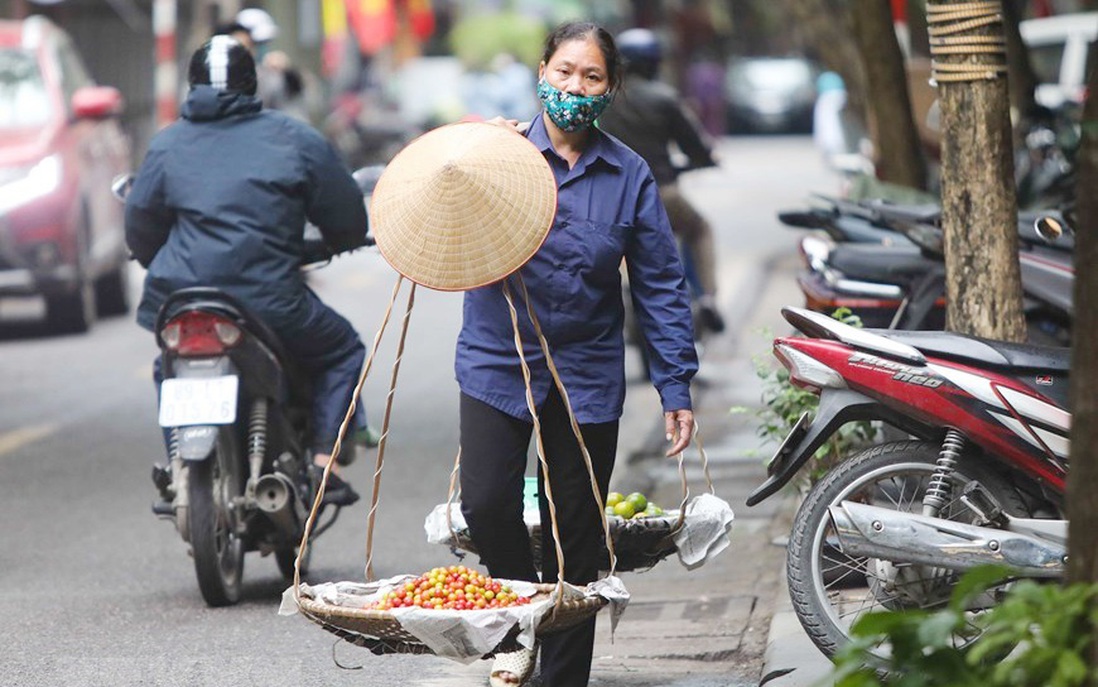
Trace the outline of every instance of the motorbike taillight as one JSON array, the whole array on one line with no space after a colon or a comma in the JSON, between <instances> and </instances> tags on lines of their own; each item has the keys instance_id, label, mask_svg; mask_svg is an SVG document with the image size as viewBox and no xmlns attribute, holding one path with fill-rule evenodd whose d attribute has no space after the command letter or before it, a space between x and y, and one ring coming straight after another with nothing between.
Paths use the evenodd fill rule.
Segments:
<instances>
[{"instance_id":1,"label":"motorbike taillight","mask_svg":"<svg viewBox=\"0 0 1098 687\"><path fill-rule=\"evenodd\" d=\"M847 384L841 375L833 369L790 345L777 342L774 345L774 354L790 372L790 381L795 385L818 391L823 388L846 388Z\"/></svg>"},{"instance_id":2,"label":"motorbike taillight","mask_svg":"<svg viewBox=\"0 0 1098 687\"><path fill-rule=\"evenodd\" d=\"M232 321L212 313L197 311L191 311L179 315L171 319L161 331L161 339L167 348L181 355L188 356L219 355L224 353L226 349L235 346L243 336L240 328Z\"/></svg>"}]
</instances>

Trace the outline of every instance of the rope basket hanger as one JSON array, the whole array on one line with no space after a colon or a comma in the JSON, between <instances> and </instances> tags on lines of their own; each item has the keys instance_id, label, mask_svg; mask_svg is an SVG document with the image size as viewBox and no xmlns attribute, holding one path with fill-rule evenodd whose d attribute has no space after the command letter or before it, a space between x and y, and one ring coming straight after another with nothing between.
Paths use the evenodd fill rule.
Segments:
<instances>
[{"instance_id":1,"label":"rope basket hanger","mask_svg":"<svg viewBox=\"0 0 1098 687\"><path fill-rule=\"evenodd\" d=\"M367 518L365 580L373 582L373 538L396 386L418 283L440 291L469 289L501 281L511 318L515 346L523 372L527 404L533 418L536 450L550 508L550 522L558 565L557 584L535 584L534 600L540 602L535 632L539 635L565 630L594 615L610 601L600 594L576 594L565 587L563 555L540 428L518 324L518 314L506 279L537 251L551 226L556 204L556 184L548 164L533 144L513 131L490 124L462 124L442 127L420 137L394 158L377 183L370 211L380 252L400 274L353 393L306 522L294 568L293 599L300 613L333 634L376 653L438 653L433 647L403 626L393 611L343 606L309 595L301 582L300 569L332 469L341 451L344 437L405 279L411 281L387 393L373 481L373 494ZM559 390L590 473L593 494L601 510L605 510L589 456L565 390L523 285L523 296L551 374ZM462 183L473 183L480 197L495 209L485 214L466 204L467 214L453 215L444 207L440 217L415 206L416 197L436 206L450 206ZM483 260L499 243L495 237L507 235L518 246L505 260ZM517 625L483 655L515 649L520 632ZM448 233L451 240L425 244L415 235L415 227L426 221L437 236ZM604 513L603 524L608 549L614 561L612 536ZM471 262L476 269L455 272L451 266ZM462 237L474 232L482 239L463 243ZM418 192L429 186L435 193L431 197ZM518 188L507 179L524 178ZM501 149L506 157L506 166L497 158ZM484 172L485 163L496 172ZM459 614L484 611L454 611Z\"/></svg>"}]
</instances>

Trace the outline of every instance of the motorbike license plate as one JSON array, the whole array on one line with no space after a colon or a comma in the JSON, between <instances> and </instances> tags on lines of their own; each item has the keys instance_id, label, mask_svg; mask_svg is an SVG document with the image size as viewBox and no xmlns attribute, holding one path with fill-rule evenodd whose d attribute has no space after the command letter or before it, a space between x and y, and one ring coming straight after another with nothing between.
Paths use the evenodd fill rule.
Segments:
<instances>
[{"instance_id":1,"label":"motorbike license plate","mask_svg":"<svg viewBox=\"0 0 1098 687\"><path fill-rule=\"evenodd\" d=\"M165 379L161 384L159 412L159 425L163 427L175 427L193 425L222 425L235 423L239 378L234 375L206 378L177 378Z\"/></svg>"}]
</instances>

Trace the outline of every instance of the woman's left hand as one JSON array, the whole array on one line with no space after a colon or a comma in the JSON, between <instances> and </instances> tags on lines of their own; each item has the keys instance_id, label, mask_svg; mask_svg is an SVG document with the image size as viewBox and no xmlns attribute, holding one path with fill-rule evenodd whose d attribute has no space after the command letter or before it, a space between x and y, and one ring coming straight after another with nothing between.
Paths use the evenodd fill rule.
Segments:
<instances>
[{"instance_id":1,"label":"woman's left hand","mask_svg":"<svg viewBox=\"0 0 1098 687\"><path fill-rule=\"evenodd\" d=\"M674 456L680 453L688 447L693 436L694 426L694 416L691 409L680 409L665 413L665 421L666 437L668 441L674 441L671 447L666 453L667 457Z\"/></svg>"},{"instance_id":2,"label":"woman's left hand","mask_svg":"<svg viewBox=\"0 0 1098 687\"><path fill-rule=\"evenodd\" d=\"M513 130L520 134L525 132L528 127L528 122L521 122L516 119L508 119L501 116L497 116L487 120L486 123L505 127Z\"/></svg>"}]
</instances>

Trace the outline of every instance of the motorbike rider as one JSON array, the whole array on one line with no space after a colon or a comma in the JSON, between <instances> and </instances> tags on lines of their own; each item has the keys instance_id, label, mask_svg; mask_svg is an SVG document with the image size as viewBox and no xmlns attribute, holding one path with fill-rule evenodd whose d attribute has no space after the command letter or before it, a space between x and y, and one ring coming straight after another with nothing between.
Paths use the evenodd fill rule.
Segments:
<instances>
[{"instance_id":1,"label":"motorbike rider","mask_svg":"<svg viewBox=\"0 0 1098 687\"><path fill-rule=\"evenodd\" d=\"M277 334L292 358L313 381L313 461L321 467L327 463L365 358L365 347L349 322L322 302L306 284L300 268L305 257L304 227L307 219L317 226L332 255L362 247L367 241L367 219L361 190L329 144L311 127L280 112L265 109L255 96L257 85L256 65L248 49L230 36L218 34L195 51L189 65L189 92L181 110L181 118L154 137L126 199L125 230L131 253L148 270L136 321L151 331L160 306L171 292L191 286L215 286L235 297ZM325 493L325 504L351 505L359 495L333 471ZM361 403L355 419L356 441L367 433Z\"/></svg>"},{"instance_id":2,"label":"motorbike rider","mask_svg":"<svg viewBox=\"0 0 1098 687\"><path fill-rule=\"evenodd\" d=\"M716 333L724 331L724 321L716 307L717 286L714 243L711 226L681 192L676 180L679 171L672 162L670 146L673 142L688 157L690 170L715 166L711 143L694 114L683 105L681 96L674 89L657 79L663 51L656 35L648 29L634 28L621 32L616 41L625 63L625 84L599 119L598 127L619 139L643 157L652 170L673 230L685 245L685 261L695 269L698 289L698 314L701 325Z\"/></svg>"}]
</instances>

